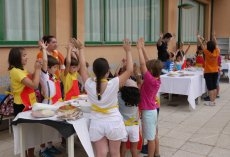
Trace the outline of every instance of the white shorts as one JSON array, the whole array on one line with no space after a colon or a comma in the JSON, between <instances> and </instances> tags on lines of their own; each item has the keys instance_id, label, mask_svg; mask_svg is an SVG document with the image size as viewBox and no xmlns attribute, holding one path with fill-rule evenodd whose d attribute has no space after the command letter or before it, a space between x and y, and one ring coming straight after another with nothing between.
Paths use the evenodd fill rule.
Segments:
<instances>
[{"instance_id":1,"label":"white shorts","mask_svg":"<svg viewBox=\"0 0 230 157\"><path fill-rule=\"evenodd\" d=\"M154 140L155 138L156 133L157 119L157 111L156 109L154 110L142 110L142 129L143 135L146 140Z\"/></svg>"},{"instance_id":2,"label":"white shorts","mask_svg":"<svg viewBox=\"0 0 230 157\"><path fill-rule=\"evenodd\" d=\"M122 139L122 142L127 142L129 138L130 143L131 142L138 142L139 140L139 125L134 125L132 126L126 126L127 135L126 138Z\"/></svg>"},{"instance_id":3,"label":"white shorts","mask_svg":"<svg viewBox=\"0 0 230 157\"><path fill-rule=\"evenodd\" d=\"M104 137L105 137L109 140L115 140L113 141L120 140L124 139L127 135L127 134L124 123L122 119L119 121L107 121L95 119L91 119L90 124L89 130L90 138L92 142L98 141Z\"/></svg>"}]
</instances>

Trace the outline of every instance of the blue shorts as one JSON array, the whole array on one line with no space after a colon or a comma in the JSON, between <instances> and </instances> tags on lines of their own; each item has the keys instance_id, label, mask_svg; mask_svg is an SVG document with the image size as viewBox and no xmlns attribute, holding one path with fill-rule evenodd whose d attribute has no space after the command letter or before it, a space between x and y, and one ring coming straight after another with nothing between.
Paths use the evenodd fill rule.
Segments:
<instances>
[{"instance_id":1,"label":"blue shorts","mask_svg":"<svg viewBox=\"0 0 230 157\"><path fill-rule=\"evenodd\" d=\"M142 129L143 135L146 140L155 140L156 131L157 123L157 111L156 109L154 110L142 110Z\"/></svg>"}]
</instances>

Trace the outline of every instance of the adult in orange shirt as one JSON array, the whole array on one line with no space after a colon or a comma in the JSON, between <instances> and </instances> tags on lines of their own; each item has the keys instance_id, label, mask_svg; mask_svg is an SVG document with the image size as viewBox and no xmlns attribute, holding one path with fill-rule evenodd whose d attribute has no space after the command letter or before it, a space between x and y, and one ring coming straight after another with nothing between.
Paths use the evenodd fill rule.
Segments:
<instances>
[{"instance_id":1,"label":"adult in orange shirt","mask_svg":"<svg viewBox=\"0 0 230 157\"><path fill-rule=\"evenodd\" d=\"M213 38L214 39L207 42L207 46L206 50L199 35L198 36L198 41L200 42L201 46L204 51L204 59L205 57L204 64L204 76L206 83L207 88L210 99L210 101L205 102L205 105L212 106L214 106L217 93L217 86L218 72L219 66L218 62L218 58L220 54L220 50L217 46L216 40L214 35Z\"/></svg>"},{"instance_id":2,"label":"adult in orange shirt","mask_svg":"<svg viewBox=\"0 0 230 157\"><path fill-rule=\"evenodd\" d=\"M56 51L57 47L57 41L55 37L51 35L46 35L48 36L43 36L42 41L43 39L43 42L47 44L47 54L52 56L58 60L60 65L60 67L55 73L57 77L60 77L60 70L64 70L65 69L64 62L64 58L62 54L57 49ZM41 49L37 55L38 60L39 58L42 59L42 51Z\"/></svg>"}]
</instances>

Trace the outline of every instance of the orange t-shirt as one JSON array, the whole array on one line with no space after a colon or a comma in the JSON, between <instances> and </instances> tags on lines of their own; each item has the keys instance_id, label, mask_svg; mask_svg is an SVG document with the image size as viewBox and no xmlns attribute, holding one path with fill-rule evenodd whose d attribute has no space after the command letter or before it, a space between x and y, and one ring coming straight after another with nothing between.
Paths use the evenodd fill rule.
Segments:
<instances>
[{"instance_id":1,"label":"orange t-shirt","mask_svg":"<svg viewBox=\"0 0 230 157\"><path fill-rule=\"evenodd\" d=\"M63 56L59 51L55 50L51 52L50 52L52 56L58 60L60 64L60 68L61 69L56 71L55 74L59 79L60 75L60 71L61 70L65 69L64 62L64 57ZM43 54L41 50L37 55L37 59L42 59L43 58Z\"/></svg>"},{"instance_id":2,"label":"orange t-shirt","mask_svg":"<svg viewBox=\"0 0 230 157\"><path fill-rule=\"evenodd\" d=\"M217 48L212 52L214 53L212 53L206 49L204 50L205 60L204 69L204 73L213 73L218 72L219 65L218 64L218 58L220 54L219 48L218 50Z\"/></svg>"}]
</instances>

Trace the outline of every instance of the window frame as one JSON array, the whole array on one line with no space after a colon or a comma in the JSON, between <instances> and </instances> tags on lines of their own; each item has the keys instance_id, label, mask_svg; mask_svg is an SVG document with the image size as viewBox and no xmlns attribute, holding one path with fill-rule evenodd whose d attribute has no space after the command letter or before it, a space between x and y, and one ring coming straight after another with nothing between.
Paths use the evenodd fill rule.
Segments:
<instances>
[{"instance_id":1,"label":"window frame","mask_svg":"<svg viewBox=\"0 0 230 157\"><path fill-rule=\"evenodd\" d=\"M205 4L202 3L195 0L189 0L194 2L197 3L198 7L197 10L198 8L198 13L197 24L196 26L199 31L200 25L200 15L201 13L200 10L201 12L200 7L202 6L204 7L203 14L203 26L202 30L203 28L202 33L204 33L200 35L204 36L205 24ZM188 41L187 40L182 42L186 43L184 44L188 44L188 43L192 44L196 44L198 42L196 41L190 41L192 40ZM182 31L181 29L181 41L184 37L183 30L184 28L183 23L181 26ZM180 5L186 3L188 3L183 0L179 0L179 4L177 5ZM183 8L181 12L181 17L183 17ZM182 24L182 21L181 22Z\"/></svg>"},{"instance_id":2,"label":"window frame","mask_svg":"<svg viewBox=\"0 0 230 157\"><path fill-rule=\"evenodd\" d=\"M102 6L104 10L103 12L102 10L102 14L101 12L103 18L102 21L104 21L103 28L102 27L103 31L103 38L102 40L104 41L85 41L85 46L114 46L118 45L118 46L123 44L123 42L119 41L105 41L105 35L106 29L105 31L106 27L105 25L106 21L106 10L105 12L106 6L106 0L103 0L103 6ZM160 16L159 14L160 18L160 32L162 32L164 28L163 29L164 23L164 0L160 0ZM157 41L145 41L145 44L148 45L152 45L157 43ZM134 45L137 43L133 42L132 41L132 45ZM153 8L150 7L151 11L150 9L150 13ZM151 20L150 22L150 29L151 27ZM150 4L153 2L150 0ZM151 29L149 30L151 31ZM151 34L151 32L149 33Z\"/></svg>"},{"instance_id":3,"label":"window frame","mask_svg":"<svg viewBox=\"0 0 230 157\"><path fill-rule=\"evenodd\" d=\"M12 41L2 40L1 38L3 35L3 27L4 26L0 25L0 47L18 46L29 46L34 47L32 46L37 46L37 42L39 41ZM44 34L49 34L49 0L43 0L43 9L44 13L43 20L44 24L43 25L44 30ZM3 10L3 1L0 1L0 9ZM4 21L4 17L2 16L0 16L0 22L3 22Z\"/></svg>"}]
</instances>

